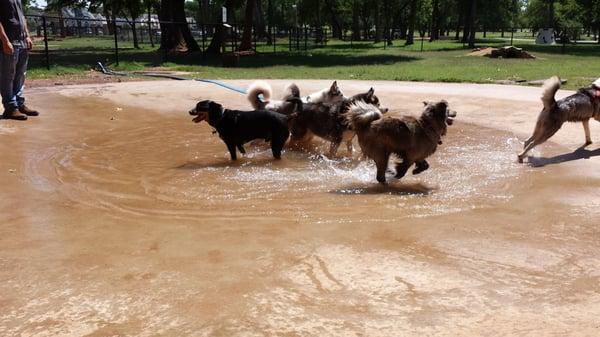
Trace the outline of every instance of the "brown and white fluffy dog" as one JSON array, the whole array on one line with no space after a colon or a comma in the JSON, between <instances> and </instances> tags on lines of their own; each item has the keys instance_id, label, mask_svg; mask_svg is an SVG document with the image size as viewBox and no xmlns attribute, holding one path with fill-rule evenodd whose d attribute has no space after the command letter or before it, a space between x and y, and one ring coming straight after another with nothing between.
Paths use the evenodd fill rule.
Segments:
<instances>
[{"instance_id":1,"label":"brown and white fluffy dog","mask_svg":"<svg viewBox=\"0 0 600 337\"><path fill-rule=\"evenodd\" d=\"M267 82L261 81L255 81L250 86L247 94L247 98L254 109L275 111L283 114L288 115L295 111L296 99L301 99L303 103L318 103L335 104L344 100L344 96L337 84L335 80L330 87L304 97L300 97L300 91L298 86L294 83L287 85L284 90L284 94L282 100L277 100L271 99L272 93L272 88Z\"/></svg>"},{"instance_id":2,"label":"brown and white fluffy dog","mask_svg":"<svg viewBox=\"0 0 600 337\"><path fill-rule=\"evenodd\" d=\"M452 125L456 112L449 109L447 101L441 101L432 103L424 102L425 106L424 110L419 118L404 116L398 118L392 117L384 117L376 107L362 102L358 102L351 106L350 111L347 115L348 120L357 134L359 143L364 155L374 160L377 167L377 179L381 184L386 182L385 174L387 170L390 155L394 154L401 158L402 162L396 162L396 178L401 179L414 163L416 167L411 173L418 174L430 168L426 158L433 154L441 142L441 138L447 133L447 125Z\"/></svg>"},{"instance_id":3,"label":"brown and white fluffy dog","mask_svg":"<svg viewBox=\"0 0 600 337\"><path fill-rule=\"evenodd\" d=\"M595 84L589 87L580 89L577 93L557 101L555 99L555 95L561 85L560 79L555 76L546 81L543 86L543 92L542 96L543 108L538 117L536 125L532 136L524 142L524 150L518 156L518 160L521 164L525 156L530 150L536 146L545 142L559 130L564 122L582 122L585 135L585 146L592 143L589 126L589 119L593 118L600 121L600 89Z\"/></svg>"},{"instance_id":4,"label":"brown and white fluffy dog","mask_svg":"<svg viewBox=\"0 0 600 337\"><path fill-rule=\"evenodd\" d=\"M290 123L291 140L297 142L305 142L309 140L315 135L330 142L329 156L335 156L339 147L342 142L346 143L349 154L353 151L352 143L355 133L347 120L345 115L353 104L359 101L373 106L381 113L386 113L389 109L381 107L378 97L374 93L374 89L370 88L367 92L358 94L349 98L345 98L340 102L334 105L321 103L306 103L302 105L302 109Z\"/></svg>"}]
</instances>

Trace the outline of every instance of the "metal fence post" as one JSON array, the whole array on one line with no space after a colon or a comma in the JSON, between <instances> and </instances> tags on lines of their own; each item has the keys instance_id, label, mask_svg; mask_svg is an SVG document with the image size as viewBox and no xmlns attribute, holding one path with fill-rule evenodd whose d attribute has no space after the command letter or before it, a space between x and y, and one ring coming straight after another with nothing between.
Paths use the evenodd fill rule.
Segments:
<instances>
[{"instance_id":1,"label":"metal fence post","mask_svg":"<svg viewBox=\"0 0 600 337\"><path fill-rule=\"evenodd\" d=\"M308 28L306 26L304 29L304 50L307 51L308 32Z\"/></svg>"},{"instance_id":2,"label":"metal fence post","mask_svg":"<svg viewBox=\"0 0 600 337\"><path fill-rule=\"evenodd\" d=\"M255 26L253 24L252 28L253 38L254 49L256 52L257 48L257 35Z\"/></svg>"},{"instance_id":3,"label":"metal fence post","mask_svg":"<svg viewBox=\"0 0 600 337\"><path fill-rule=\"evenodd\" d=\"M201 25L202 37L202 50L204 53L205 49L206 35L205 23L204 25L204 23Z\"/></svg>"},{"instance_id":4,"label":"metal fence post","mask_svg":"<svg viewBox=\"0 0 600 337\"><path fill-rule=\"evenodd\" d=\"M46 17L44 16L42 16L43 29L44 43L45 56L46 66L47 69L50 70L49 58L48 41L47 36L47 32Z\"/></svg>"},{"instance_id":5,"label":"metal fence post","mask_svg":"<svg viewBox=\"0 0 600 337\"><path fill-rule=\"evenodd\" d=\"M113 14L113 31L114 35L115 51L115 58L116 64L118 67L119 63L118 46L117 25L116 22L116 18Z\"/></svg>"}]
</instances>

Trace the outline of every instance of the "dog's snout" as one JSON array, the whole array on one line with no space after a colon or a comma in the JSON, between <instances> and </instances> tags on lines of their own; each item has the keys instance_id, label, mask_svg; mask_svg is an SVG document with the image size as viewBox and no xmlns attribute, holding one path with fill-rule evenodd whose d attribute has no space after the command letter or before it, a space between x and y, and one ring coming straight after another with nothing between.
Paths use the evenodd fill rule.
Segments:
<instances>
[{"instance_id":1,"label":"dog's snout","mask_svg":"<svg viewBox=\"0 0 600 337\"><path fill-rule=\"evenodd\" d=\"M455 117L457 116L457 112L453 110L449 110L448 115L450 117Z\"/></svg>"},{"instance_id":2,"label":"dog's snout","mask_svg":"<svg viewBox=\"0 0 600 337\"><path fill-rule=\"evenodd\" d=\"M194 108L195 109L189 110L189 114L193 116L197 115L197 110Z\"/></svg>"},{"instance_id":3,"label":"dog's snout","mask_svg":"<svg viewBox=\"0 0 600 337\"><path fill-rule=\"evenodd\" d=\"M380 108L380 111L385 114L386 113L389 111L389 108Z\"/></svg>"}]
</instances>

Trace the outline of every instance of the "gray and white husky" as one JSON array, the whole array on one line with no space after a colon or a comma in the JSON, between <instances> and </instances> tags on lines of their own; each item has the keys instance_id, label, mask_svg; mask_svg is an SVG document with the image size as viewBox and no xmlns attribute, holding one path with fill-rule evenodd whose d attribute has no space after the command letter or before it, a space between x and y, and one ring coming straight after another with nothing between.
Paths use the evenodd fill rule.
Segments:
<instances>
[{"instance_id":1,"label":"gray and white husky","mask_svg":"<svg viewBox=\"0 0 600 337\"><path fill-rule=\"evenodd\" d=\"M527 152L536 146L545 142L559 130L564 122L582 122L585 134L585 146L592 143L589 126L589 119L593 118L600 121L600 79L588 87L580 89L577 93L557 101L555 99L555 95L561 85L561 80L555 76L546 81L543 86L543 92L542 96L543 108L539 115L533 134L530 138L525 141L524 150L518 156L518 160L521 164Z\"/></svg>"},{"instance_id":2,"label":"gray and white husky","mask_svg":"<svg viewBox=\"0 0 600 337\"><path fill-rule=\"evenodd\" d=\"M263 109L275 111L287 115L293 112L295 98L301 99L303 103L322 103L332 105L339 103L344 99L344 95L337 85L337 81L334 81L330 87L321 90L304 97L300 97L300 89L295 83L291 83L285 87L282 100L271 99L272 93L272 88L267 82L261 81L256 81L249 86L247 97L254 109Z\"/></svg>"}]
</instances>

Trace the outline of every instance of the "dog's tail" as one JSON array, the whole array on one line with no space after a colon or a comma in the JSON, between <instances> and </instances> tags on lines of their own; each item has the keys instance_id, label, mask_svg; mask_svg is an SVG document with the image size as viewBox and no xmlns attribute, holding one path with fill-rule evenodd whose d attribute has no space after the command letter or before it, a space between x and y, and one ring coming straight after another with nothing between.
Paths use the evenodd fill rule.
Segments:
<instances>
[{"instance_id":1,"label":"dog's tail","mask_svg":"<svg viewBox=\"0 0 600 337\"><path fill-rule=\"evenodd\" d=\"M287 99L286 97L286 102L292 103L295 104L294 111L294 112L298 113L302 112L303 108L303 103L300 97L289 97Z\"/></svg>"},{"instance_id":2,"label":"dog's tail","mask_svg":"<svg viewBox=\"0 0 600 337\"><path fill-rule=\"evenodd\" d=\"M283 100L287 100L291 98L300 98L300 90L298 86L294 83L289 83L284 89L284 93Z\"/></svg>"},{"instance_id":3,"label":"dog's tail","mask_svg":"<svg viewBox=\"0 0 600 337\"><path fill-rule=\"evenodd\" d=\"M553 76L553 77L545 81L542 88L543 92L541 97L545 110L548 111L553 108L556 103L555 96L556 92L560 89L561 85L561 81L558 76Z\"/></svg>"},{"instance_id":4,"label":"dog's tail","mask_svg":"<svg viewBox=\"0 0 600 337\"><path fill-rule=\"evenodd\" d=\"M247 94L247 98L251 104L254 109L260 109L264 107L265 103L269 101L272 95L272 90L271 86L267 83L263 81L255 81L249 86ZM262 94L262 98L260 97Z\"/></svg>"},{"instance_id":5,"label":"dog's tail","mask_svg":"<svg viewBox=\"0 0 600 337\"><path fill-rule=\"evenodd\" d=\"M365 129L370 127L371 123L381 118L382 114L380 110L375 106L371 104L368 104L362 101L357 101L350 105L349 111L345 115L353 130L358 130Z\"/></svg>"}]
</instances>

